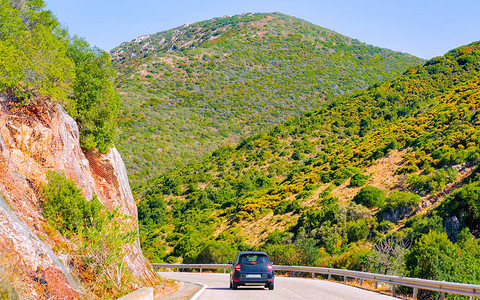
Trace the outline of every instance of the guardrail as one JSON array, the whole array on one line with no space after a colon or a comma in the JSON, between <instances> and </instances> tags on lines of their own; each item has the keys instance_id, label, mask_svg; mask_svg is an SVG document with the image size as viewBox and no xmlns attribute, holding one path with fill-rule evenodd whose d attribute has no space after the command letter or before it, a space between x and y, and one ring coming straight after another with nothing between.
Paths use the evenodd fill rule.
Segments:
<instances>
[{"instance_id":1,"label":"guardrail","mask_svg":"<svg viewBox=\"0 0 480 300\"><path fill-rule=\"evenodd\" d=\"M379 282L391 284L393 294L395 294L395 286L399 285L413 288L413 298L416 299L419 289L429 290L441 292L441 299L445 299L445 293L469 296L471 300L475 297L480 297L480 285L455 283L440 281L412 278L379 274L341 269L326 268L320 267L295 266L273 265L275 271L284 271L310 273L314 279L316 274L322 274L327 275L330 281L332 275L339 276L343 276L345 282L349 278L359 279L361 286L364 280L369 280L375 282L375 287L378 287ZM168 269L198 269L201 273L203 270L220 269L224 269L224 272L232 266L231 264L165 264L153 263L153 267L157 269L163 268Z\"/></svg>"}]
</instances>

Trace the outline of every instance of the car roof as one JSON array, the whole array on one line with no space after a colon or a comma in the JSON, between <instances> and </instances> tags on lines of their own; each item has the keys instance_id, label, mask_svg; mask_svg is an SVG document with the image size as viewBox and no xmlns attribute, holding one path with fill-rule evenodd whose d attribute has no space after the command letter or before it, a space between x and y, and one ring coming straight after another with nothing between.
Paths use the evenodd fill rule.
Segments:
<instances>
[{"instance_id":1,"label":"car roof","mask_svg":"<svg viewBox=\"0 0 480 300\"><path fill-rule=\"evenodd\" d=\"M255 251L247 251L243 252L239 252L238 255L238 256L246 254L258 254L256 255L260 254L268 256L267 253L263 252Z\"/></svg>"}]
</instances>

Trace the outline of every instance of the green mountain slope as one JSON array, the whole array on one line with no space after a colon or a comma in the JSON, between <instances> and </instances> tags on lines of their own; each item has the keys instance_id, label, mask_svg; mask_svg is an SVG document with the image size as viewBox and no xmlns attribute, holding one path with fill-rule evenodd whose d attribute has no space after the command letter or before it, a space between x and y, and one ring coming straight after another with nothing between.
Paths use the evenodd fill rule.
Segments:
<instances>
[{"instance_id":1,"label":"green mountain slope","mask_svg":"<svg viewBox=\"0 0 480 300\"><path fill-rule=\"evenodd\" d=\"M247 14L230 17L224 17L187 25L167 31L141 37L112 50L113 61L118 73L117 86L123 95L120 123L120 136L117 142L119 149L125 158L131 181L135 184L154 174L198 160L221 145L233 145L242 138L266 129L312 109L325 100L335 95L344 94L398 74L408 67L420 63L421 59L405 54L370 46L299 19L276 13L272 14Z\"/></svg>"},{"instance_id":2,"label":"green mountain slope","mask_svg":"<svg viewBox=\"0 0 480 300\"><path fill-rule=\"evenodd\" d=\"M138 206L144 248L153 260L213 262L226 262L236 250L261 249L269 251L276 263L329 266L444 280L480 283L479 237L480 233L480 179L476 170L480 156L479 108L480 104L480 42L449 51L445 56L431 59L424 65L408 69L403 75L357 92L327 101L317 110L277 126L270 131L245 139L236 147L220 148L204 161L168 172L136 190L140 201Z\"/></svg>"}]
</instances>

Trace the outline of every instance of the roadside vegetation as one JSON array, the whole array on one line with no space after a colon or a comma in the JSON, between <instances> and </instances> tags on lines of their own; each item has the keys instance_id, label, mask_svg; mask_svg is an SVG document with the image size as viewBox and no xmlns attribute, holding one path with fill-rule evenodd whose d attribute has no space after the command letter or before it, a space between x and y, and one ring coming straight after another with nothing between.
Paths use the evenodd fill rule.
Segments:
<instances>
[{"instance_id":1,"label":"roadside vegetation","mask_svg":"<svg viewBox=\"0 0 480 300\"><path fill-rule=\"evenodd\" d=\"M43 214L47 222L42 224L43 228L55 245L54 252L68 254L68 264L74 266L73 273L79 278L86 289L86 293L102 299L114 299L133 291L136 287L146 284L134 276L125 265L125 260L130 248L137 239L137 234L134 221L116 209L108 210L100 203L95 195L92 200L87 200L82 194L81 189L77 188L75 182L65 177L63 173L51 171L48 175L48 182L42 189L43 203L42 201Z\"/></svg>"}]
</instances>

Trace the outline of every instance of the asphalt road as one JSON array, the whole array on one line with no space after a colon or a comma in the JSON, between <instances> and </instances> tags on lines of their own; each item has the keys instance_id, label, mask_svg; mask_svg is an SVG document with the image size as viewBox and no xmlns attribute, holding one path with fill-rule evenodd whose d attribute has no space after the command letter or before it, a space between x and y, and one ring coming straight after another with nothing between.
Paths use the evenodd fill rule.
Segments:
<instances>
[{"instance_id":1,"label":"asphalt road","mask_svg":"<svg viewBox=\"0 0 480 300\"><path fill-rule=\"evenodd\" d=\"M201 283L207 285L205 290L198 299L202 300L229 299L227 300L243 299L258 299L262 300L273 299L319 299L338 300L355 299L374 300L399 299L393 297L362 289L324 280L320 280L297 278L275 277L275 290L271 291L262 287L241 287L237 290L231 290L229 287L229 274L201 273L163 272L159 274L163 277L181 280L183 281Z\"/></svg>"}]
</instances>

